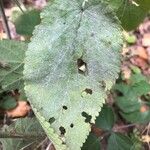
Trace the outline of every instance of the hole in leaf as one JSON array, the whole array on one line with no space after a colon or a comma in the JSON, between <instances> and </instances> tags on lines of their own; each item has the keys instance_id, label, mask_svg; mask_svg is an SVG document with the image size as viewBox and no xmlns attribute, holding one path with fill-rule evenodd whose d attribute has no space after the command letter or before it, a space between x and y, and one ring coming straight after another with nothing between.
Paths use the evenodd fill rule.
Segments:
<instances>
[{"instance_id":1,"label":"hole in leaf","mask_svg":"<svg viewBox=\"0 0 150 150\"><path fill-rule=\"evenodd\" d=\"M65 128L61 126L59 129L62 136L63 135L67 132L66 131Z\"/></svg>"},{"instance_id":2,"label":"hole in leaf","mask_svg":"<svg viewBox=\"0 0 150 150\"><path fill-rule=\"evenodd\" d=\"M66 110L68 109L67 106L63 106L63 109Z\"/></svg>"},{"instance_id":3,"label":"hole in leaf","mask_svg":"<svg viewBox=\"0 0 150 150\"><path fill-rule=\"evenodd\" d=\"M72 129L74 126L73 122L70 126Z\"/></svg>"},{"instance_id":4,"label":"hole in leaf","mask_svg":"<svg viewBox=\"0 0 150 150\"><path fill-rule=\"evenodd\" d=\"M85 117L85 121L86 123L90 123L92 116L87 114L86 112L82 112L82 116Z\"/></svg>"},{"instance_id":5,"label":"hole in leaf","mask_svg":"<svg viewBox=\"0 0 150 150\"><path fill-rule=\"evenodd\" d=\"M52 116L49 120L50 125L51 124L55 122L55 118L53 117Z\"/></svg>"},{"instance_id":6,"label":"hole in leaf","mask_svg":"<svg viewBox=\"0 0 150 150\"><path fill-rule=\"evenodd\" d=\"M84 90L87 94L91 94L90 95L92 94L92 90L87 88Z\"/></svg>"},{"instance_id":7,"label":"hole in leaf","mask_svg":"<svg viewBox=\"0 0 150 150\"><path fill-rule=\"evenodd\" d=\"M78 72L81 74L85 74L85 73L87 70L87 65L82 59L78 59L77 62L78 68Z\"/></svg>"}]
</instances>

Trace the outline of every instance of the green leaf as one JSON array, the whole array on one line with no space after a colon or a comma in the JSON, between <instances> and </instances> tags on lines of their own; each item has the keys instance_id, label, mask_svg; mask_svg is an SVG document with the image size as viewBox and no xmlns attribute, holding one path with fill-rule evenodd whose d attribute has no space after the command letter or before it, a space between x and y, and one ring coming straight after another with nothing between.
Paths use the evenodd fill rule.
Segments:
<instances>
[{"instance_id":1,"label":"green leaf","mask_svg":"<svg viewBox=\"0 0 150 150\"><path fill-rule=\"evenodd\" d=\"M131 150L133 145L133 143L129 137L119 133L112 133L108 140L108 150Z\"/></svg>"},{"instance_id":2,"label":"green leaf","mask_svg":"<svg viewBox=\"0 0 150 150\"><path fill-rule=\"evenodd\" d=\"M121 112L122 117L126 119L128 122L135 123L139 123L144 124L150 122L150 110L148 110L144 112L140 112L140 107L138 111L135 111L131 113L127 113Z\"/></svg>"},{"instance_id":3,"label":"green leaf","mask_svg":"<svg viewBox=\"0 0 150 150\"><path fill-rule=\"evenodd\" d=\"M136 37L134 34L129 34L131 33L124 32L124 36L126 41L128 44L132 44L136 43L137 38Z\"/></svg>"},{"instance_id":4,"label":"green leaf","mask_svg":"<svg viewBox=\"0 0 150 150\"><path fill-rule=\"evenodd\" d=\"M100 150L101 149L100 146L100 141L96 136L91 133L90 134L87 139L85 143L83 145L82 150L93 150L91 149L96 150Z\"/></svg>"},{"instance_id":5,"label":"green leaf","mask_svg":"<svg viewBox=\"0 0 150 150\"><path fill-rule=\"evenodd\" d=\"M36 10L30 10L32 11L28 11L19 16L15 21L16 31L18 34L22 35L31 36L33 31L35 27L35 26L39 24L41 20L40 19L40 11Z\"/></svg>"},{"instance_id":6,"label":"green leaf","mask_svg":"<svg viewBox=\"0 0 150 150\"><path fill-rule=\"evenodd\" d=\"M17 105L17 103L14 97L8 95L6 96L0 97L0 108L6 110L8 110L16 107Z\"/></svg>"},{"instance_id":7,"label":"green leaf","mask_svg":"<svg viewBox=\"0 0 150 150\"><path fill-rule=\"evenodd\" d=\"M136 28L144 19L150 10L150 0L106 0L109 2L110 6L111 7L116 11L117 15L119 18L121 22L123 27L124 27L124 29L128 30L132 30Z\"/></svg>"},{"instance_id":8,"label":"green leaf","mask_svg":"<svg viewBox=\"0 0 150 150\"><path fill-rule=\"evenodd\" d=\"M37 118L25 118L21 119L16 119L18 120L9 126L4 126L6 127L2 129L4 130L0 132L0 136L5 138L0 138L0 143L1 141L4 150L15 150L28 149L32 149L32 150L38 146L39 144L46 136L45 136L40 124L39 123L36 119ZM20 136L20 138L10 137L12 136ZM10 138L7 137L9 136ZM21 138L22 137L24 138Z\"/></svg>"},{"instance_id":9,"label":"green leaf","mask_svg":"<svg viewBox=\"0 0 150 150\"><path fill-rule=\"evenodd\" d=\"M117 84L115 87L115 89L120 90L118 91L122 92L122 96L118 96L116 102L117 106L121 109L120 113L124 119L125 118L128 121L134 123L146 123L150 121L150 110L146 110L145 112L141 112L140 110L143 105L145 105L145 107L149 107L147 103L148 102L143 101L140 97L147 94L149 91L150 93L150 85L146 80L145 78L139 75L133 75L131 79L131 84L129 85L127 85L123 83Z\"/></svg>"},{"instance_id":10,"label":"green leaf","mask_svg":"<svg viewBox=\"0 0 150 150\"><path fill-rule=\"evenodd\" d=\"M0 42L0 93L4 91L9 90L20 89L24 87L23 82L23 72L24 58L25 50L27 49L27 45L25 43L18 41L20 42L9 40L3 40L1 41Z\"/></svg>"},{"instance_id":11,"label":"green leaf","mask_svg":"<svg viewBox=\"0 0 150 150\"><path fill-rule=\"evenodd\" d=\"M34 32L34 35L26 53L25 69L24 73L26 81L25 88L26 93L36 115L48 136L54 144L57 150L69 149L70 150L79 150L85 141L90 131L90 122L93 124L100 111L106 97L106 91L110 89L118 76L120 60L119 50L121 49L122 37L120 26L108 7L99 0L90 1L76 0L71 1L69 0L64 1L60 0L57 0L50 3L44 10L41 15L42 19L42 23L38 26Z\"/></svg>"},{"instance_id":12,"label":"green leaf","mask_svg":"<svg viewBox=\"0 0 150 150\"><path fill-rule=\"evenodd\" d=\"M108 107L110 106L104 105L99 115L96 120L96 123L95 123L97 127L105 130L111 130L115 122L115 118L114 113L112 109L113 108Z\"/></svg>"},{"instance_id":13,"label":"green leaf","mask_svg":"<svg viewBox=\"0 0 150 150\"><path fill-rule=\"evenodd\" d=\"M147 77L143 75L141 72L136 73L134 70L134 69L137 69L137 68L133 68L137 66L131 66L131 68L133 70L133 72L135 72L135 74L132 74L130 79L129 79L132 85L136 83L139 83L139 82L144 81L148 82L148 80ZM139 68L138 68L139 69Z\"/></svg>"}]
</instances>

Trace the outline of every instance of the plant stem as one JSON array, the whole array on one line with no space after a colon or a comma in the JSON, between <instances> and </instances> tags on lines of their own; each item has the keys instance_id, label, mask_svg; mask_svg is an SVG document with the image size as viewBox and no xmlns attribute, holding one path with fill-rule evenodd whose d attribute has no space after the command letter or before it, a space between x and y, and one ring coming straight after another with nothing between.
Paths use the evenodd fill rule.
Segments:
<instances>
[{"instance_id":1,"label":"plant stem","mask_svg":"<svg viewBox=\"0 0 150 150\"><path fill-rule=\"evenodd\" d=\"M16 4L23 13L24 13L24 11L21 6L20 2L18 0L14 0Z\"/></svg>"},{"instance_id":2,"label":"plant stem","mask_svg":"<svg viewBox=\"0 0 150 150\"><path fill-rule=\"evenodd\" d=\"M37 134L39 135L35 134L21 134L23 135L19 134L13 133L4 132L0 132L0 138L17 138L28 139L32 139L39 138L37 139L41 138L40 139L45 137L45 135Z\"/></svg>"},{"instance_id":3,"label":"plant stem","mask_svg":"<svg viewBox=\"0 0 150 150\"><path fill-rule=\"evenodd\" d=\"M8 38L11 39L10 29L9 28L7 19L5 14L3 2L4 1L0 0L0 11L3 21L3 23L5 30L6 33Z\"/></svg>"}]
</instances>

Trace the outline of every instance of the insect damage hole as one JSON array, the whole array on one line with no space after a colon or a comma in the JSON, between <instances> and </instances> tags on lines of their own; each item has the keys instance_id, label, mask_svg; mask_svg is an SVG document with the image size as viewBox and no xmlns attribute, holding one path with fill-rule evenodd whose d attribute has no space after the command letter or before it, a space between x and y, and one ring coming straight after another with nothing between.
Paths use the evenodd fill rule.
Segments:
<instances>
[{"instance_id":1,"label":"insect damage hole","mask_svg":"<svg viewBox=\"0 0 150 150\"><path fill-rule=\"evenodd\" d=\"M49 120L50 125L51 124L55 122L55 118L53 117L52 116Z\"/></svg>"},{"instance_id":2,"label":"insect damage hole","mask_svg":"<svg viewBox=\"0 0 150 150\"><path fill-rule=\"evenodd\" d=\"M74 126L73 122L72 124L71 122L70 127L73 128Z\"/></svg>"},{"instance_id":3,"label":"insect damage hole","mask_svg":"<svg viewBox=\"0 0 150 150\"><path fill-rule=\"evenodd\" d=\"M82 90L81 97L86 97L88 95L92 95L93 91L91 89L87 88L83 91Z\"/></svg>"},{"instance_id":4,"label":"insect damage hole","mask_svg":"<svg viewBox=\"0 0 150 150\"><path fill-rule=\"evenodd\" d=\"M80 74L85 74L87 70L87 65L82 59L78 59L77 61L78 71Z\"/></svg>"},{"instance_id":5,"label":"insect damage hole","mask_svg":"<svg viewBox=\"0 0 150 150\"><path fill-rule=\"evenodd\" d=\"M92 118L93 117L85 112L82 112L82 116L85 118L85 122L87 123L91 123L90 122Z\"/></svg>"},{"instance_id":6,"label":"insect damage hole","mask_svg":"<svg viewBox=\"0 0 150 150\"><path fill-rule=\"evenodd\" d=\"M65 110L69 109L67 107L67 106L64 105L63 108Z\"/></svg>"},{"instance_id":7,"label":"insect damage hole","mask_svg":"<svg viewBox=\"0 0 150 150\"><path fill-rule=\"evenodd\" d=\"M66 131L65 128L61 126L59 129L62 136L63 135L67 132Z\"/></svg>"},{"instance_id":8,"label":"insect damage hole","mask_svg":"<svg viewBox=\"0 0 150 150\"><path fill-rule=\"evenodd\" d=\"M84 90L87 94L88 94L92 95L93 91L91 89L87 88Z\"/></svg>"}]
</instances>

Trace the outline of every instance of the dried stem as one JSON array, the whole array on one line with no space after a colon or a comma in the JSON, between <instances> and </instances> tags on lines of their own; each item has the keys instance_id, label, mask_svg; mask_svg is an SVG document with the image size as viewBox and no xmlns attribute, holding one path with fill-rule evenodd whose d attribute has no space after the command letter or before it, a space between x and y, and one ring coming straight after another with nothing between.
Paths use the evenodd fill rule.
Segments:
<instances>
[{"instance_id":1,"label":"dried stem","mask_svg":"<svg viewBox=\"0 0 150 150\"><path fill-rule=\"evenodd\" d=\"M9 28L7 19L5 14L3 2L4 1L0 0L0 12L3 20L3 24L5 29L5 31L9 39L11 39L10 29Z\"/></svg>"},{"instance_id":2,"label":"dried stem","mask_svg":"<svg viewBox=\"0 0 150 150\"><path fill-rule=\"evenodd\" d=\"M35 138L39 139L40 138L41 139L45 137L45 135L37 134L39 135L35 134L20 134L12 133L8 132L10 133L6 132L0 132L0 138L16 138L29 139L35 139Z\"/></svg>"}]
</instances>

